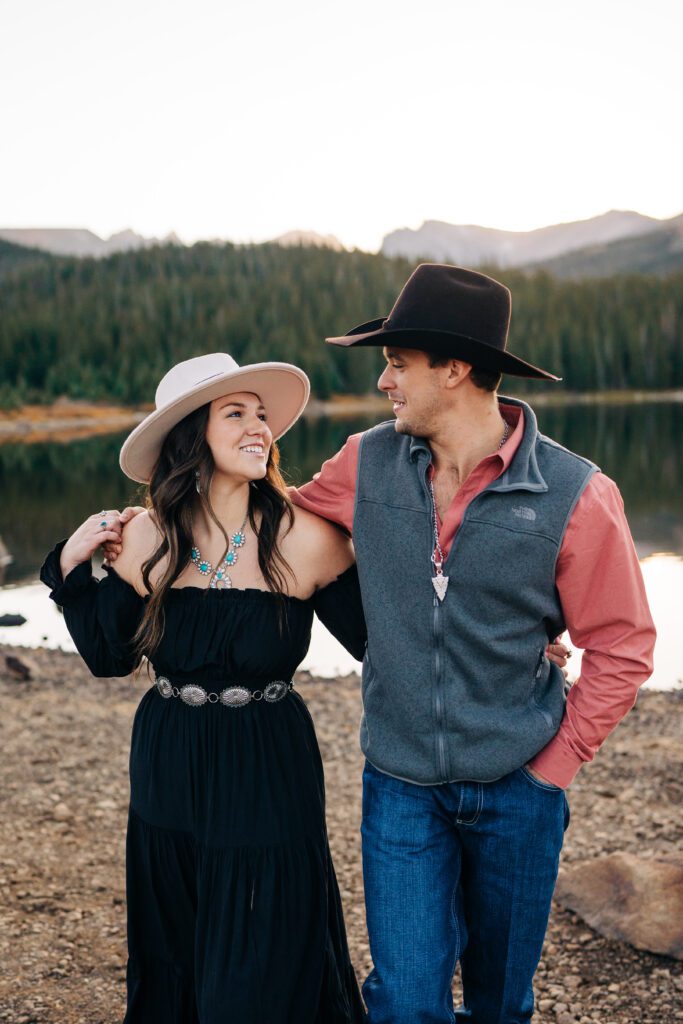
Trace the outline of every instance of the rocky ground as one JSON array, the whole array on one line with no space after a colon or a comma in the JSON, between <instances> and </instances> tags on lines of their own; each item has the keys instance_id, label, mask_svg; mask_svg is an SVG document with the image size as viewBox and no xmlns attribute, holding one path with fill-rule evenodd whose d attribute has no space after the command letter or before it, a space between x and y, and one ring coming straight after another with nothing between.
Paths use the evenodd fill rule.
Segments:
<instances>
[{"instance_id":1,"label":"rocky ground","mask_svg":"<svg viewBox=\"0 0 683 1024\"><path fill-rule=\"evenodd\" d=\"M0 834L0 1021L17 1024L116 1024L124 1013L125 919L123 864L127 790L127 756L131 719L145 682L94 680L76 656L59 652L4 650L33 664L36 679L22 683L11 674L0 652L2 830ZM680 811L683 796L682 691L672 693L644 692L635 710L609 740L595 764L586 768L570 789L572 820L562 855L566 863L621 849L648 856L680 850L683 833ZM538 1024L670 1024L683 1019L683 963L641 952L600 937L575 916L555 906L536 982ZM329 831L344 904L354 964L362 977L371 966L364 922L359 837L361 759L356 741L359 712L358 681L352 678L322 683L303 677L299 685L315 719L326 766Z\"/></svg>"}]
</instances>

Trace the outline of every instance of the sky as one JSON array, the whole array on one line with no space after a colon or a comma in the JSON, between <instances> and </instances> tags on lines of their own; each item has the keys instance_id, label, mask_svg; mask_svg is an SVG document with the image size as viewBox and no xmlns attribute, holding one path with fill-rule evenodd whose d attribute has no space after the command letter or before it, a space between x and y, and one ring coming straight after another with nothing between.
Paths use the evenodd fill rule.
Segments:
<instances>
[{"instance_id":1,"label":"sky","mask_svg":"<svg viewBox=\"0 0 683 1024\"><path fill-rule=\"evenodd\" d=\"M0 0L0 227L87 227L104 236L128 227L159 238L174 230L187 243L204 237L259 242L295 228L334 234L347 246L376 251L387 232L431 219L518 230L589 217L613 209L631 209L662 219L683 212L683 133L681 129L683 4L678 0L576 0L557 4L544 0L410 0L346 0L345 4L314 0L192 0L123 0L107 4L84 0Z\"/></svg>"}]
</instances>

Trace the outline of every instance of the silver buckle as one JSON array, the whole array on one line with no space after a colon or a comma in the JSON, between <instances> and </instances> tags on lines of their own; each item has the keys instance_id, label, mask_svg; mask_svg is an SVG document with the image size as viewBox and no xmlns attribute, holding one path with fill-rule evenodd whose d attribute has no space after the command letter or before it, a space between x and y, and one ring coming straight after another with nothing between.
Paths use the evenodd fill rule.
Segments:
<instances>
[{"instance_id":1,"label":"silver buckle","mask_svg":"<svg viewBox=\"0 0 683 1024\"><path fill-rule=\"evenodd\" d=\"M180 688L180 699L189 706L198 707L206 703L208 699L208 693L204 688L198 685L188 684Z\"/></svg>"},{"instance_id":2,"label":"silver buckle","mask_svg":"<svg viewBox=\"0 0 683 1024\"><path fill-rule=\"evenodd\" d=\"M244 706L250 702L252 698L250 691L243 687L233 687L222 690L219 696L220 702L226 706L236 708Z\"/></svg>"},{"instance_id":3,"label":"silver buckle","mask_svg":"<svg viewBox=\"0 0 683 1024\"><path fill-rule=\"evenodd\" d=\"M197 684L186 684L179 688L171 683L167 676L156 676L155 685L160 695L165 699L172 697L178 697L187 705L193 707L200 707L207 703L214 704L220 703L229 708L241 708L253 701L259 701L264 700L268 703L276 703L283 699L293 687L293 682L278 680L271 682L262 690L251 691L247 688L242 686L234 686L223 689L220 693L212 692L207 692L205 688Z\"/></svg>"},{"instance_id":4,"label":"silver buckle","mask_svg":"<svg viewBox=\"0 0 683 1024\"><path fill-rule=\"evenodd\" d=\"M163 698L170 698L173 694L173 686L168 678L161 676L156 676L156 686L159 693Z\"/></svg>"}]
</instances>

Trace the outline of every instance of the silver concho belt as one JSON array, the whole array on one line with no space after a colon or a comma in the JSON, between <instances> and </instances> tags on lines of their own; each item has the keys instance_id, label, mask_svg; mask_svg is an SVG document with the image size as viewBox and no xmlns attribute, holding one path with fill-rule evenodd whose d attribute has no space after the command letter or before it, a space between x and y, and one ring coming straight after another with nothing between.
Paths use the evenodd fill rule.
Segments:
<instances>
[{"instance_id":1,"label":"silver concho belt","mask_svg":"<svg viewBox=\"0 0 683 1024\"><path fill-rule=\"evenodd\" d=\"M155 682L156 689L163 698L179 697L183 702L192 707L199 707L207 703L215 704L220 703L227 707L238 708L245 706L252 701L264 700L269 703L274 703L283 699L293 689L293 682L273 681L260 690L251 691L245 687L239 686L228 687L218 692L209 692L202 686L195 684L186 684L180 687L174 685L166 676L157 676Z\"/></svg>"}]
</instances>

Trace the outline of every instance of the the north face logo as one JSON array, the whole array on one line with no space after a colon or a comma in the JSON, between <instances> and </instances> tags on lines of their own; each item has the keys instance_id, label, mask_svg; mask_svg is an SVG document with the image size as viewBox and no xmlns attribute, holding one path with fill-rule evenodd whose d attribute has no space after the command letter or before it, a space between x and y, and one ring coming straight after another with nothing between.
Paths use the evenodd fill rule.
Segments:
<instances>
[{"instance_id":1,"label":"the north face logo","mask_svg":"<svg viewBox=\"0 0 683 1024\"><path fill-rule=\"evenodd\" d=\"M523 506L516 506L512 508L512 513L516 516L531 521L536 521L536 512L531 508Z\"/></svg>"}]
</instances>

